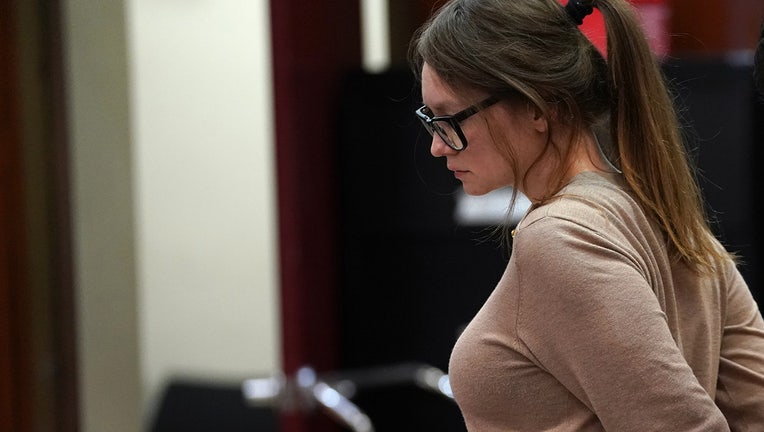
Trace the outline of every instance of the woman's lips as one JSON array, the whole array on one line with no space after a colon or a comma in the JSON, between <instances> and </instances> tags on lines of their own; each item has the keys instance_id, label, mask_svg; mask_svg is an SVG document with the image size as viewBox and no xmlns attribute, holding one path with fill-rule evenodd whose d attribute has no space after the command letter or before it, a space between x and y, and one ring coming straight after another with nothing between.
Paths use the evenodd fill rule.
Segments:
<instances>
[{"instance_id":1,"label":"woman's lips","mask_svg":"<svg viewBox=\"0 0 764 432\"><path fill-rule=\"evenodd\" d=\"M461 179L468 171L462 170L452 170L454 174L454 175L457 179Z\"/></svg>"}]
</instances>

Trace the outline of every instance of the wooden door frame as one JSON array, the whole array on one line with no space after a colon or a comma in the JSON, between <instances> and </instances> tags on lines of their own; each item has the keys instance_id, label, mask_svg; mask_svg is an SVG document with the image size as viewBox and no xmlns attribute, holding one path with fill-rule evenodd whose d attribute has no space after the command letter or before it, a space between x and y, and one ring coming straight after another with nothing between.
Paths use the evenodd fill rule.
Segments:
<instances>
[{"instance_id":1,"label":"wooden door frame","mask_svg":"<svg viewBox=\"0 0 764 432\"><path fill-rule=\"evenodd\" d=\"M270 4L271 12L276 164L281 293L282 360L284 373L291 377L301 366L310 366L320 372L337 367L338 348L337 311L338 272L337 265L337 196L336 179L338 126L336 122L342 78L346 72L360 69L360 14L358 1L318 2L310 0L272 0ZM293 412L282 419L282 431L298 432L335 430L335 426L321 415L311 416Z\"/></svg>"},{"instance_id":2,"label":"wooden door frame","mask_svg":"<svg viewBox=\"0 0 764 432\"><path fill-rule=\"evenodd\" d=\"M18 432L54 429L63 432L76 432L79 424L74 295L72 268L70 211L69 206L69 171L65 103L60 0L24 2L7 0L0 3L0 160L0 416L5 427Z\"/></svg>"},{"instance_id":3,"label":"wooden door frame","mask_svg":"<svg viewBox=\"0 0 764 432\"><path fill-rule=\"evenodd\" d=\"M22 179L21 116L21 98L18 72L19 60L15 2L11 1L0 2L0 208L0 417L11 431L31 431L30 392L32 382L29 370L30 353L28 328L24 324L28 321L26 300L24 295L26 282L24 273L26 252L24 234L24 220L22 210L24 205Z\"/></svg>"}]
</instances>

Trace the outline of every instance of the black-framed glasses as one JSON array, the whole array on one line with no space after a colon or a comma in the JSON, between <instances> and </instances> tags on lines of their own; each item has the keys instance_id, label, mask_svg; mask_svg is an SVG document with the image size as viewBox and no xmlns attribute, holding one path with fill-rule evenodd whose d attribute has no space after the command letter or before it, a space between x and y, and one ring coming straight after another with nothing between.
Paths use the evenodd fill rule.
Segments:
<instances>
[{"instance_id":1,"label":"black-framed glasses","mask_svg":"<svg viewBox=\"0 0 764 432\"><path fill-rule=\"evenodd\" d=\"M498 102L500 98L494 96L490 96L484 100L461 111L453 115L432 116L432 112L425 104L414 112L432 137L436 132L440 138L451 148L457 151L463 151L467 146L467 140L459 124L481 110L486 108Z\"/></svg>"}]
</instances>

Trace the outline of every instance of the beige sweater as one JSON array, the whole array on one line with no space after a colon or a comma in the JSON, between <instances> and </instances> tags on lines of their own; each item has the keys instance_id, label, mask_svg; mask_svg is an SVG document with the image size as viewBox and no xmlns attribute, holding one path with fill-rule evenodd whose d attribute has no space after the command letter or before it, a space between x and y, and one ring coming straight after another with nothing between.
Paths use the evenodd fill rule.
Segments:
<instances>
[{"instance_id":1,"label":"beige sweater","mask_svg":"<svg viewBox=\"0 0 764 432\"><path fill-rule=\"evenodd\" d=\"M746 285L732 262L719 267L714 278L701 279L682 265L670 262L661 232L649 222L632 197L619 186L619 177L606 178L594 173L581 173L562 192L563 197L529 212L518 227L508 268L492 294L459 338L451 355L449 374L453 391L469 432L546 431L680 432L687 431L764 431L764 321Z\"/></svg>"}]
</instances>

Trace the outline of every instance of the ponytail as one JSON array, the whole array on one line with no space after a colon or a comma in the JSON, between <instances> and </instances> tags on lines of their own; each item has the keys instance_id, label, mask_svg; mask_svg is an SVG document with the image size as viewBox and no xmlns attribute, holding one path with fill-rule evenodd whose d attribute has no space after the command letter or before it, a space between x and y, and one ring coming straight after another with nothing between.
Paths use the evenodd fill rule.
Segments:
<instances>
[{"instance_id":1,"label":"ponytail","mask_svg":"<svg viewBox=\"0 0 764 432\"><path fill-rule=\"evenodd\" d=\"M732 256L716 246L704 209L700 189L688 159L680 133L679 122L663 76L630 5L624 0L599 0L594 3L603 15L606 27L610 93L612 102L611 111L611 138L616 147L618 162L628 184L644 209L660 226L667 236L670 247L676 258L684 260L699 272L711 272L716 262Z\"/></svg>"}]
</instances>

